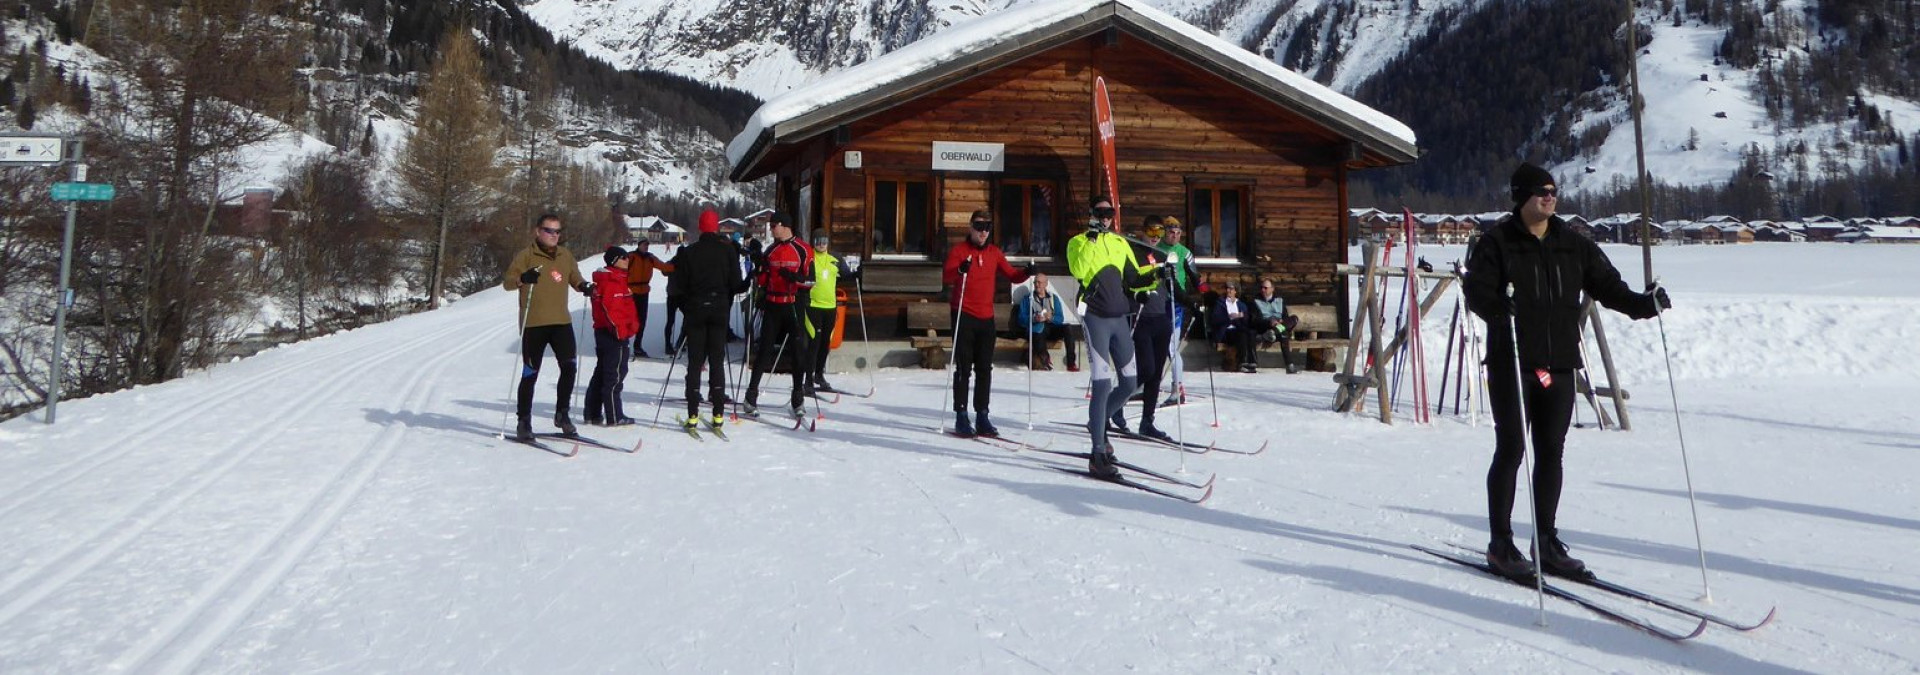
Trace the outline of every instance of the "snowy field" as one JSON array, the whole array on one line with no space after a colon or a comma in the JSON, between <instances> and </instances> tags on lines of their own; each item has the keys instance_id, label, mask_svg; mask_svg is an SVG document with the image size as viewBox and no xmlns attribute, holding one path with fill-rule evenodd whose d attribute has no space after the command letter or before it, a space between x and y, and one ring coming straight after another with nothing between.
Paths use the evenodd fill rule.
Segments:
<instances>
[{"instance_id":1,"label":"snowy field","mask_svg":"<svg viewBox=\"0 0 1920 675\"><path fill-rule=\"evenodd\" d=\"M1657 248L1656 263L1678 306L1665 320L1710 574L1711 611L1750 621L1778 606L1774 623L1747 634L1714 627L1692 642L1671 645L1549 597L1542 628L1532 592L1414 552L1408 545L1485 545L1484 478L1492 431L1448 415L1425 427L1328 412L1333 386L1325 374L1188 375L1199 401L1161 419L1192 439L1265 454L1186 456L1189 477L1218 476L1212 499L1200 507L1054 471L1071 463L935 434L945 393L939 372L888 370L874 377L879 395L826 406L816 434L745 422L726 444L645 427L585 432L643 448L633 455L588 448L569 460L498 440L514 366L513 295L492 290L435 311L270 351L173 382L64 404L56 427L31 414L0 427L0 672L667 672L682 673L1547 672L1888 673L1920 670L1920 495L1920 434L1911 423L1920 393L1920 249L1837 245ZM1562 526L1577 555L1619 582L1690 602L1703 591L1657 323L1608 318L1636 431L1571 430ZM1083 373L1035 373L1028 431L1027 372L1000 369L994 415L1010 436L1082 450L1084 435L1051 421L1081 418ZM665 361L640 365L626 393L632 415L650 419ZM1588 591L1609 606L1673 629L1692 628L1681 615ZM1170 450L1121 444L1121 459L1175 472L1183 458ZM1430 355L1442 353L1448 300L1426 327ZM1637 285L1638 250L1609 249ZM550 409L554 366L548 361L537 416ZM843 373L834 382L864 390L869 376Z\"/></svg>"}]
</instances>

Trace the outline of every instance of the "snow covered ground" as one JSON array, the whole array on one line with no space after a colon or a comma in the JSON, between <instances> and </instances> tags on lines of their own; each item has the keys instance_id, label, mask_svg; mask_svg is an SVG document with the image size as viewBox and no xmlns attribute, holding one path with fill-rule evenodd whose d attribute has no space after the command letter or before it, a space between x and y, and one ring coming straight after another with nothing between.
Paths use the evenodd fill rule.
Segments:
<instances>
[{"instance_id":1,"label":"snow covered ground","mask_svg":"<svg viewBox=\"0 0 1920 675\"><path fill-rule=\"evenodd\" d=\"M881 371L877 396L828 406L815 434L746 422L723 444L650 428L587 431L609 441L646 443L634 456L590 448L568 460L490 438L504 421L513 366L512 295L492 290L435 311L273 350L173 382L64 404L55 427L30 414L0 430L0 672L1382 672L1913 672L1920 667L1920 569L1911 562L1920 545L1920 433L1913 429L1920 280L1911 252L1867 245L1659 248L1655 260L1679 307L1666 318L1716 611L1749 620L1778 605L1778 620L1750 634L1714 629L1688 644L1667 644L1551 598L1540 628L1532 593L1414 552L1407 545L1485 544L1483 481L1492 432L1449 416L1422 427L1327 412L1333 387L1324 374L1188 375L1200 401L1162 419L1191 438L1246 449L1271 440L1265 454L1188 456L1190 476L1218 475L1212 500L1198 507L1058 472L1051 458L939 435L940 372ZM1574 551L1610 578L1684 600L1702 591L1657 325L1609 322L1632 401L1634 432L1572 430L1562 522ZM1036 373L1029 432L1025 371L1000 369L994 415L1011 435L1074 450L1085 441L1058 421L1080 418L1082 373ZM627 394L630 413L648 419L666 362L641 364ZM1182 460L1169 450L1121 445L1121 458L1172 472ZM1606 604L1678 629L1681 616L1604 596ZM1638 251L1609 249L1637 282ZM548 362L538 411L550 410L554 366ZM841 374L836 383L864 389L867 375ZM1426 330L1444 336L1444 311Z\"/></svg>"}]
</instances>

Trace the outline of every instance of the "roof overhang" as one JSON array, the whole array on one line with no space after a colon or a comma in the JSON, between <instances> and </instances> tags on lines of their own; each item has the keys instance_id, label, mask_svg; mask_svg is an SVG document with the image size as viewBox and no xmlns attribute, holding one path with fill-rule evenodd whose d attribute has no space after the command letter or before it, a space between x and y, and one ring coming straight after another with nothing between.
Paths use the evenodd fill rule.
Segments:
<instances>
[{"instance_id":1,"label":"roof overhang","mask_svg":"<svg viewBox=\"0 0 1920 675\"><path fill-rule=\"evenodd\" d=\"M1324 125L1356 145L1354 156L1365 166L1390 166L1412 162L1420 155L1414 133L1398 121L1136 0L1083 0L1078 3L1039 3L994 14L953 28L987 29L993 38L967 43L978 47L959 52L943 52L935 42L938 35L832 75L765 103L729 145L730 179L739 183L770 174L775 168L761 165L776 146L798 144L839 127L1053 48L1114 28L1154 45L1290 111ZM995 20L1011 29L984 25Z\"/></svg>"}]
</instances>

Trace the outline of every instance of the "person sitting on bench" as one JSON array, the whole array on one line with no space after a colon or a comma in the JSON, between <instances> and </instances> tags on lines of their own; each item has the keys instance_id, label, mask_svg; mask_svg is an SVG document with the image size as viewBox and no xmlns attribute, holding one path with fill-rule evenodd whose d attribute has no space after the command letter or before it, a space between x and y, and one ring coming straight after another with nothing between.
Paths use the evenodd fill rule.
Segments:
<instances>
[{"instance_id":1,"label":"person sitting on bench","mask_svg":"<svg viewBox=\"0 0 1920 675\"><path fill-rule=\"evenodd\" d=\"M1298 317L1287 313L1284 299L1275 294L1272 279L1262 279L1257 294L1251 301L1251 310L1248 321L1252 337L1262 347L1279 343L1283 361L1288 373L1298 373L1298 367L1291 359L1290 348L1292 332L1299 322Z\"/></svg>"},{"instance_id":2,"label":"person sitting on bench","mask_svg":"<svg viewBox=\"0 0 1920 675\"><path fill-rule=\"evenodd\" d=\"M1036 370L1052 370L1052 360L1046 345L1054 341L1060 341L1065 345L1066 365L1069 372L1078 372L1075 340L1071 337L1060 298L1052 293L1044 273L1035 273L1032 292L1022 297L1013 309L1014 332L1022 339L1038 339L1030 347L1033 359L1029 366Z\"/></svg>"},{"instance_id":3,"label":"person sitting on bench","mask_svg":"<svg viewBox=\"0 0 1920 675\"><path fill-rule=\"evenodd\" d=\"M1222 297L1212 305L1209 319L1212 329L1212 339L1221 351L1223 359L1223 369L1252 373L1257 371L1252 346L1253 332L1249 323L1251 307L1238 297L1238 285L1234 282L1225 282Z\"/></svg>"}]
</instances>

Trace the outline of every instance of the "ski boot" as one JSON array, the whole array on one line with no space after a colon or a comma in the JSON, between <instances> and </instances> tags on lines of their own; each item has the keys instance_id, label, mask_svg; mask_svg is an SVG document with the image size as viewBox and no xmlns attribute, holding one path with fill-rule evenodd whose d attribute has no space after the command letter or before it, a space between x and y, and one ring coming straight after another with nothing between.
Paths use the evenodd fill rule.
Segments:
<instances>
[{"instance_id":1,"label":"ski boot","mask_svg":"<svg viewBox=\"0 0 1920 675\"><path fill-rule=\"evenodd\" d=\"M577 434L577 428L570 419L570 415L565 411L560 411L555 413L553 420L553 424L563 434L567 436L572 436Z\"/></svg>"},{"instance_id":2,"label":"ski boot","mask_svg":"<svg viewBox=\"0 0 1920 675\"><path fill-rule=\"evenodd\" d=\"M965 411L957 411L953 432L954 435L962 437L970 438L976 435L976 431Z\"/></svg>"},{"instance_id":3,"label":"ski boot","mask_svg":"<svg viewBox=\"0 0 1920 675\"><path fill-rule=\"evenodd\" d=\"M1546 574L1573 579L1585 579L1593 576L1582 561L1570 556L1566 545L1555 536L1546 538L1535 543L1540 547L1539 556L1540 567Z\"/></svg>"},{"instance_id":4,"label":"ski boot","mask_svg":"<svg viewBox=\"0 0 1920 675\"><path fill-rule=\"evenodd\" d=\"M1151 421L1143 420L1139 428L1138 434L1145 437L1169 443L1173 443L1174 439L1166 433L1156 428Z\"/></svg>"},{"instance_id":5,"label":"ski boot","mask_svg":"<svg viewBox=\"0 0 1920 675\"><path fill-rule=\"evenodd\" d=\"M991 422L986 411L978 411L975 417L975 430L977 435L988 437L998 437L1000 434L997 428Z\"/></svg>"},{"instance_id":6,"label":"ski boot","mask_svg":"<svg viewBox=\"0 0 1920 675\"><path fill-rule=\"evenodd\" d=\"M1121 475L1116 465L1117 460L1110 446L1093 448L1090 455L1088 472L1096 478L1107 480L1117 479Z\"/></svg>"},{"instance_id":7,"label":"ski boot","mask_svg":"<svg viewBox=\"0 0 1920 675\"><path fill-rule=\"evenodd\" d=\"M534 440L534 436L529 418L524 416L518 418L516 429L511 439L523 442L528 442Z\"/></svg>"},{"instance_id":8,"label":"ski boot","mask_svg":"<svg viewBox=\"0 0 1920 675\"><path fill-rule=\"evenodd\" d=\"M1513 579L1530 579L1535 573L1535 567L1512 542L1510 538L1500 538L1490 542L1486 554L1487 563L1498 574Z\"/></svg>"}]
</instances>

